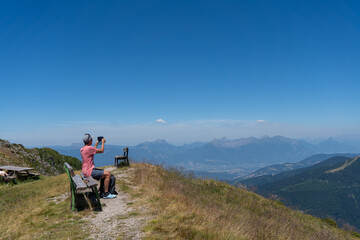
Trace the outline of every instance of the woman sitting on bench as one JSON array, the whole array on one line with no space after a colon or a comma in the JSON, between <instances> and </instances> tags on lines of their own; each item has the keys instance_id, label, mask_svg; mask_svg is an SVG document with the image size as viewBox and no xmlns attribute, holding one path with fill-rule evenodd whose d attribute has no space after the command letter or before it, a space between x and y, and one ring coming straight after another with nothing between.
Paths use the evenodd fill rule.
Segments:
<instances>
[{"instance_id":1,"label":"woman sitting on bench","mask_svg":"<svg viewBox=\"0 0 360 240\"><path fill-rule=\"evenodd\" d=\"M89 177L90 176L97 180L104 179L104 193L103 198L106 199L111 199L116 197L116 195L109 193L109 186L111 175L110 171L100 169L96 169L94 163L94 155L98 153L103 153L104 151L105 138L102 138L102 145L101 149L97 149L97 147L99 143L99 141L97 141L94 147L90 146L92 145L92 139L91 135L87 133L88 134L85 134L83 138L84 146L80 149L82 160L82 171L85 177Z\"/></svg>"}]
</instances>

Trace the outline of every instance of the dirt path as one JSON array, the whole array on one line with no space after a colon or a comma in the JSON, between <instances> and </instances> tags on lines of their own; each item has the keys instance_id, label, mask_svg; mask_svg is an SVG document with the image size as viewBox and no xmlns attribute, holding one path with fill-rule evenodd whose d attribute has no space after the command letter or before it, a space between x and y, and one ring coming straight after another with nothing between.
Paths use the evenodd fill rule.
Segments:
<instances>
[{"instance_id":1,"label":"dirt path","mask_svg":"<svg viewBox=\"0 0 360 240\"><path fill-rule=\"evenodd\" d=\"M115 168L106 168L114 174L117 180L116 185L118 194L116 199L101 199L103 211L99 212L94 212L85 218L90 224L90 227L85 230L91 232L90 239L142 239L145 235L143 229L147 223L151 218L149 215L147 206L139 206L129 194L120 190L121 186L120 181L124 181L130 184L128 179L134 170L130 168L126 170L118 170Z\"/></svg>"},{"instance_id":2,"label":"dirt path","mask_svg":"<svg viewBox=\"0 0 360 240\"><path fill-rule=\"evenodd\" d=\"M360 156L354 158L353 159L347 160L345 161L347 162L343 163L345 164L337 168L327 171L326 173L333 173L344 170L346 168L355 162L360 158Z\"/></svg>"}]
</instances>

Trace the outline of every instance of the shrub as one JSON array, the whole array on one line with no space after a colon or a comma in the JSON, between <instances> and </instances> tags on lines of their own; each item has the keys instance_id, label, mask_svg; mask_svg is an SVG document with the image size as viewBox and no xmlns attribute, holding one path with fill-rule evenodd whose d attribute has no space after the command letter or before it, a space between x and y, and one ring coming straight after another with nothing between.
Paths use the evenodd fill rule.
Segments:
<instances>
[{"instance_id":1,"label":"shrub","mask_svg":"<svg viewBox=\"0 0 360 240\"><path fill-rule=\"evenodd\" d=\"M323 218L325 219L321 219L329 225L333 227L337 227L336 228L338 227L336 221L332 219L328 218Z\"/></svg>"}]
</instances>

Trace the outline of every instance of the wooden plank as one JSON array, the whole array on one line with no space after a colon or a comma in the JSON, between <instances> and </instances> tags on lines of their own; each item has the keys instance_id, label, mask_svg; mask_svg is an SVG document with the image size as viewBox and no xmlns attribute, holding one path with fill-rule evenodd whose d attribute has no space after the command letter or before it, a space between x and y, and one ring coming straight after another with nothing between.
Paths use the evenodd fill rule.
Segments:
<instances>
[{"instance_id":1,"label":"wooden plank","mask_svg":"<svg viewBox=\"0 0 360 240\"><path fill-rule=\"evenodd\" d=\"M40 176L40 174L38 173L34 173L30 172L29 175L34 176Z\"/></svg>"},{"instance_id":2,"label":"wooden plank","mask_svg":"<svg viewBox=\"0 0 360 240\"><path fill-rule=\"evenodd\" d=\"M18 178L15 176L5 176L7 177L3 176L0 176L0 180L3 179L1 180L5 180L5 178L9 180L14 180Z\"/></svg>"},{"instance_id":3,"label":"wooden plank","mask_svg":"<svg viewBox=\"0 0 360 240\"><path fill-rule=\"evenodd\" d=\"M29 174L29 173L25 171L22 171L15 173L20 176L28 176Z\"/></svg>"},{"instance_id":4,"label":"wooden plank","mask_svg":"<svg viewBox=\"0 0 360 240\"><path fill-rule=\"evenodd\" d=\"M15 172L8 172L8 176L12 176L16 177L16 176Z\"/></svg>"},{"instance_id":5,"label":"wooden plank","mask_svg":"<svg viewBox=\"0 0 360 240\"><path fill-rule=\"evenodd\" d=\"M72 177L72 179L76 187L76 190L83 190L87 189L87 186L81 178L80 175L76 175Z\"/></svg>"},{"instance_id":6,"label":"wooden plank","mask_svg":"<svg viewBox=\"0 0 360 240\"><path fill-rule=\"evenodd\" d=\"M75 175L72 167L71 167L66 161L64 165L68 168L66 169L68 169L71 176L72 177L76 176Z\"/></svg>"},{"instance_id":7,"label":"wooden plank","mask_svg":"<svg viewBox=\"0 0 360 240\"><path fill-rule=\"evenodd\" d=\"M29 178L33 179L37 179L41 176L40 175L39 173L32 173L30 172L28 176L29 176Z\"/></svg>"},{"instance_id":8,"label":"wooden plank","mask_svg":"<svg viewBox=\"0 0 360 240\"><path fill-rule=\"evenodd\" d=\"M94 186L97 186L98 184L98 182L90 176L91 177L86 178L88 179L87 186L90 188Z\"/></svg>"},{"instance_id":9,"label":"wooden plank","mask_svg":"<svg viewBox=\"0 0 360 240\"><path fill-rule=\"evenodd\" d=\"M98 184L98 182L90 176L86 178L83 174L82 171L80 174L82 178L86 183L88 188L90 188L94 186L97 186Z\"/></svg>"},{"instance_id":10,"label":"wooden plank","mask_svg":"<svg viewBox=\"0 0 360 240\"><path fill-rule=\"evenodd\" d=\"M9 166L0 166L1 171L2 170L15 171L25 171L34 170L34 168L25 167Z\"/></svg>"}]
</instances>

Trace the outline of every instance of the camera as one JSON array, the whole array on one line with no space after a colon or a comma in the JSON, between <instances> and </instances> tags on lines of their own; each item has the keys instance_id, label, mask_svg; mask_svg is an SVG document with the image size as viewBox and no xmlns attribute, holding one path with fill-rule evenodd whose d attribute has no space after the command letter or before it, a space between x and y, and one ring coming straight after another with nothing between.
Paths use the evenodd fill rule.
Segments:
<instances>
[{"instance_id":1,"label":"camera","mask_svg":"<svg viewBox=\"0 0 360 240\"><path fill-rule=\"evenodd\" d=\"M102 142L103 136L100 136L96 139L100 142Z\"/></svg>"}]
</instances>

